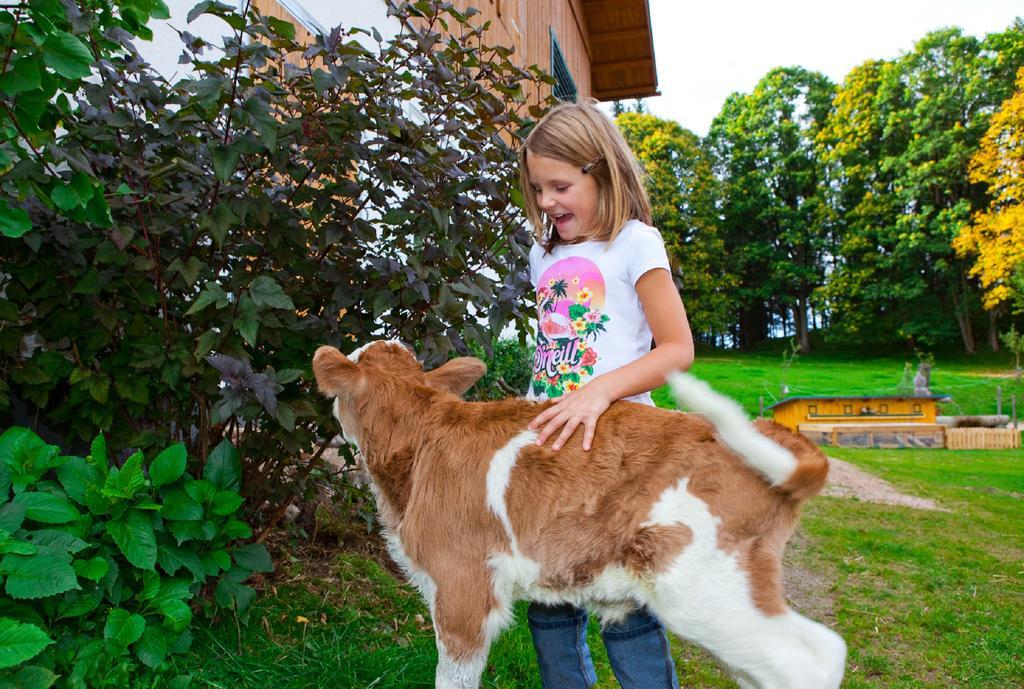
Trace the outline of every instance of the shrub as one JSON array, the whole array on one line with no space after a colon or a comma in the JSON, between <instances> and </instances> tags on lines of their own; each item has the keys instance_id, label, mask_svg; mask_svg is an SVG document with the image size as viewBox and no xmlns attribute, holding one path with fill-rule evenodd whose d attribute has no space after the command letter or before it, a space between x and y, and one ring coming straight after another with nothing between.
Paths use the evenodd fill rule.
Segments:
<instances>
[{"instance_id":1,"label":"shrub","mask_svg":"<svg viewBox=\"0 0 1024 689\"><path fill-rule=\"evenodd\" d=\"M252 536L250 528L239 519L241 467L236 450L225 440L213 450L200 479L186 472L186 449L180 442L167 448L146 465L142 452L133 453L120 467L109 461L104 436L96 437L86 458L61 455L58 447L47 444L28 429L15 427L0 435L0 577L5 595L0 596L0 681L26 687L115 687L132 686L129 680L144 671L165 669L168 655L187 651L191 642L192 604L203 586L213 589L217 603L244 615L256 593L244 583L251 573L272 571L269 555L262 544L233 548L234 542Z\"/></svg>"},{"instance_id":2,"label":"shrub","mask_svg":"<svg viewBox=\"0 0 1024 689\"><path fill-rule=\"evenodd\" d=\"M494 345L490 354L480 345L473 343L470 348L472 355L484 360L487 365L487 372L469 392L468 396L474 399L501 399L511 396L522 396L527 393L531 380L533 364L533 350L527 343L512 339L500 339Z\"/></svg>"},{"instance_id":3,"label":"shrub","mask_svg":"<svg viewBox=\"0 0 1024 689\"><path fill-rule=\"evenodd\" d=\"M22 204L33 225L23 236L0 239L0 410L46 420L60 436L82 442L102 430L112 447L153 448L180 441L202 463L225 436L235 441L243 460L252 509L281 505L314 464L299 458L314 448L319 424L332 424L327 407L311 397L310 357L325 342L346 350L374 339L396 337L413 344L432 365L475 342L485 349L507 320L523 318L528 236L515 197L515 149L527 112L523 84L543 77L513 65L507 48L486 45L482 31L448 2L418 2L392 8L406 29L392 41L368 50L354 40L360 29L336 29L312 46L297 45L291 23L207 1L194 9L221 18L232 30L221 50L185 33L184 57L197 75L168 85L135 56L114 57L99 64L95 80L74 91L55 145L66 160L56 180L19 165L3 172L0 187L33 190ZM109 223L62 207L94 200L109 205ZM442 39L442 23L457 36Z\"/></svg>"}]
</instances>

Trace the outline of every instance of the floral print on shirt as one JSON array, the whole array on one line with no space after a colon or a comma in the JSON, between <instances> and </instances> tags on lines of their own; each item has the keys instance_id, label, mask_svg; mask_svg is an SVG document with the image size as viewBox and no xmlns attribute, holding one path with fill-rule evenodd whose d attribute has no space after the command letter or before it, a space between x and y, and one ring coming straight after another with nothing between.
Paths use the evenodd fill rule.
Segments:
<instances>
[{"instance_id":1,"label":"floral print on shirt","mask_svg":"<svg viewBox=\"0 0 1024 689\"><path fill-rule=\"evenodd\" d=\"M536 292L539 322L531 388L535 395L556 398L582 387L593 374L595 365L600 358L596 344L610 318L602 311L605 301L605 282L600 270L592 261L581 257L573 257L556 262L544 272L539 281Z\"/></svg>"}]
</instances>

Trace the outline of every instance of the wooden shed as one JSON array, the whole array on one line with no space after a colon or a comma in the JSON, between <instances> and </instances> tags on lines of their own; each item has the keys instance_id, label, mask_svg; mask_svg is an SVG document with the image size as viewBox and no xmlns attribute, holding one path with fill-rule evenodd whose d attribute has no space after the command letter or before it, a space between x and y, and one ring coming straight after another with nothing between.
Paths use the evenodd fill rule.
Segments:
<instances>
[{"instance_id":1,"label":"wooden shed","mask_svg":"<svg viewBox=\"0 0 1024 689\"><path fill-rule=\"evenodd\" d=\"M831 396L787 398L769 407L775 421L806 436L817 443L856 447L944 447L944 427L936 422L939 401L949 400L947 396L933 395L929 396Z\"/></svg>"}]
</instances>

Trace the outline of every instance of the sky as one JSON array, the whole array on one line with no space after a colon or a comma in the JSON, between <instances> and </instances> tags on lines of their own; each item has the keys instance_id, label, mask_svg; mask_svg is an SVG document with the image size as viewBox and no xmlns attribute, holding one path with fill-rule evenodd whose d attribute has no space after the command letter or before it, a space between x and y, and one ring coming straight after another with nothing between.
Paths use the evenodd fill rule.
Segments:
<instances>
[{"instance_id":1,"label":"sky","mask_svg":"<svg viewBox=\"0 0 1024 689\"><path fill-rule=\"evenodd\" d=\"M749 93L770 69L780 66L800 66L823 73L838 84L853 67L870 59L890 59L913 49L915 42L934 29L956 25L975 37L1004 30L1019 16L1024 16L1024 0L1011 0L815 0L648 0L651 13L660 95L646 100L650 113L674 120L703 137L730 92Z\"/></svg>"}]
</instances>

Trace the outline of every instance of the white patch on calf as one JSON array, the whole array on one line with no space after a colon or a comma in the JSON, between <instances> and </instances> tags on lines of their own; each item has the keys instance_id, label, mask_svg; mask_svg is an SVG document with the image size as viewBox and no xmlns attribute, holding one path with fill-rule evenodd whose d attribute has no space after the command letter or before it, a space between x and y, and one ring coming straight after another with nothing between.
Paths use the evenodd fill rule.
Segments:
<instances>
[{"instance_id":1,"label":"white patch on calf","mask_svg":"<svg viewBox=\"0 0 1024 689\"><path fill-rule=\"evenodd\" d=\"M358 348L348 355L349 360L354 363L358 363L360 356L370 347L378 343L395 344L407 349L405 344L398 340L381 340L371 342Z\"/></svg>"},{"instance_id":2,"label":"white patch on calf","mask_svg":"<svg viewBox=\"0 0 1024 689\"><path fill-rule=\"evenodd\" d=\"M512 528L505 498L512 471L517 461L521 450L537 440L537 433L533 431L523 431L517 435L495 453L490 462L486 478L486 503L489 509L500 519L511 542L511 549L514 556L519 554L517 540Z\"/></svg>"},{"instance_id":3,"label":"white patch on calf","mask_svg":"<svg viewBox=\"0 0 1024 689\"><path fill-rule=\"evenodd\" d=\"M664 492L652 509L646 525L684 524L692 531L692 540L665 571L655 577L649 607L671 631L704 647L733 669L738 676L751 678L752 685L765 689L837 689L843 674L845 645L839 636L827 628L790 611L782 615L768 616L755 606L748 573L740 567L737 556L718 548L718 527L720 519L711 514L707 504L688 491L688 479L684 478Z\"/></svg>"}]
</instances>

